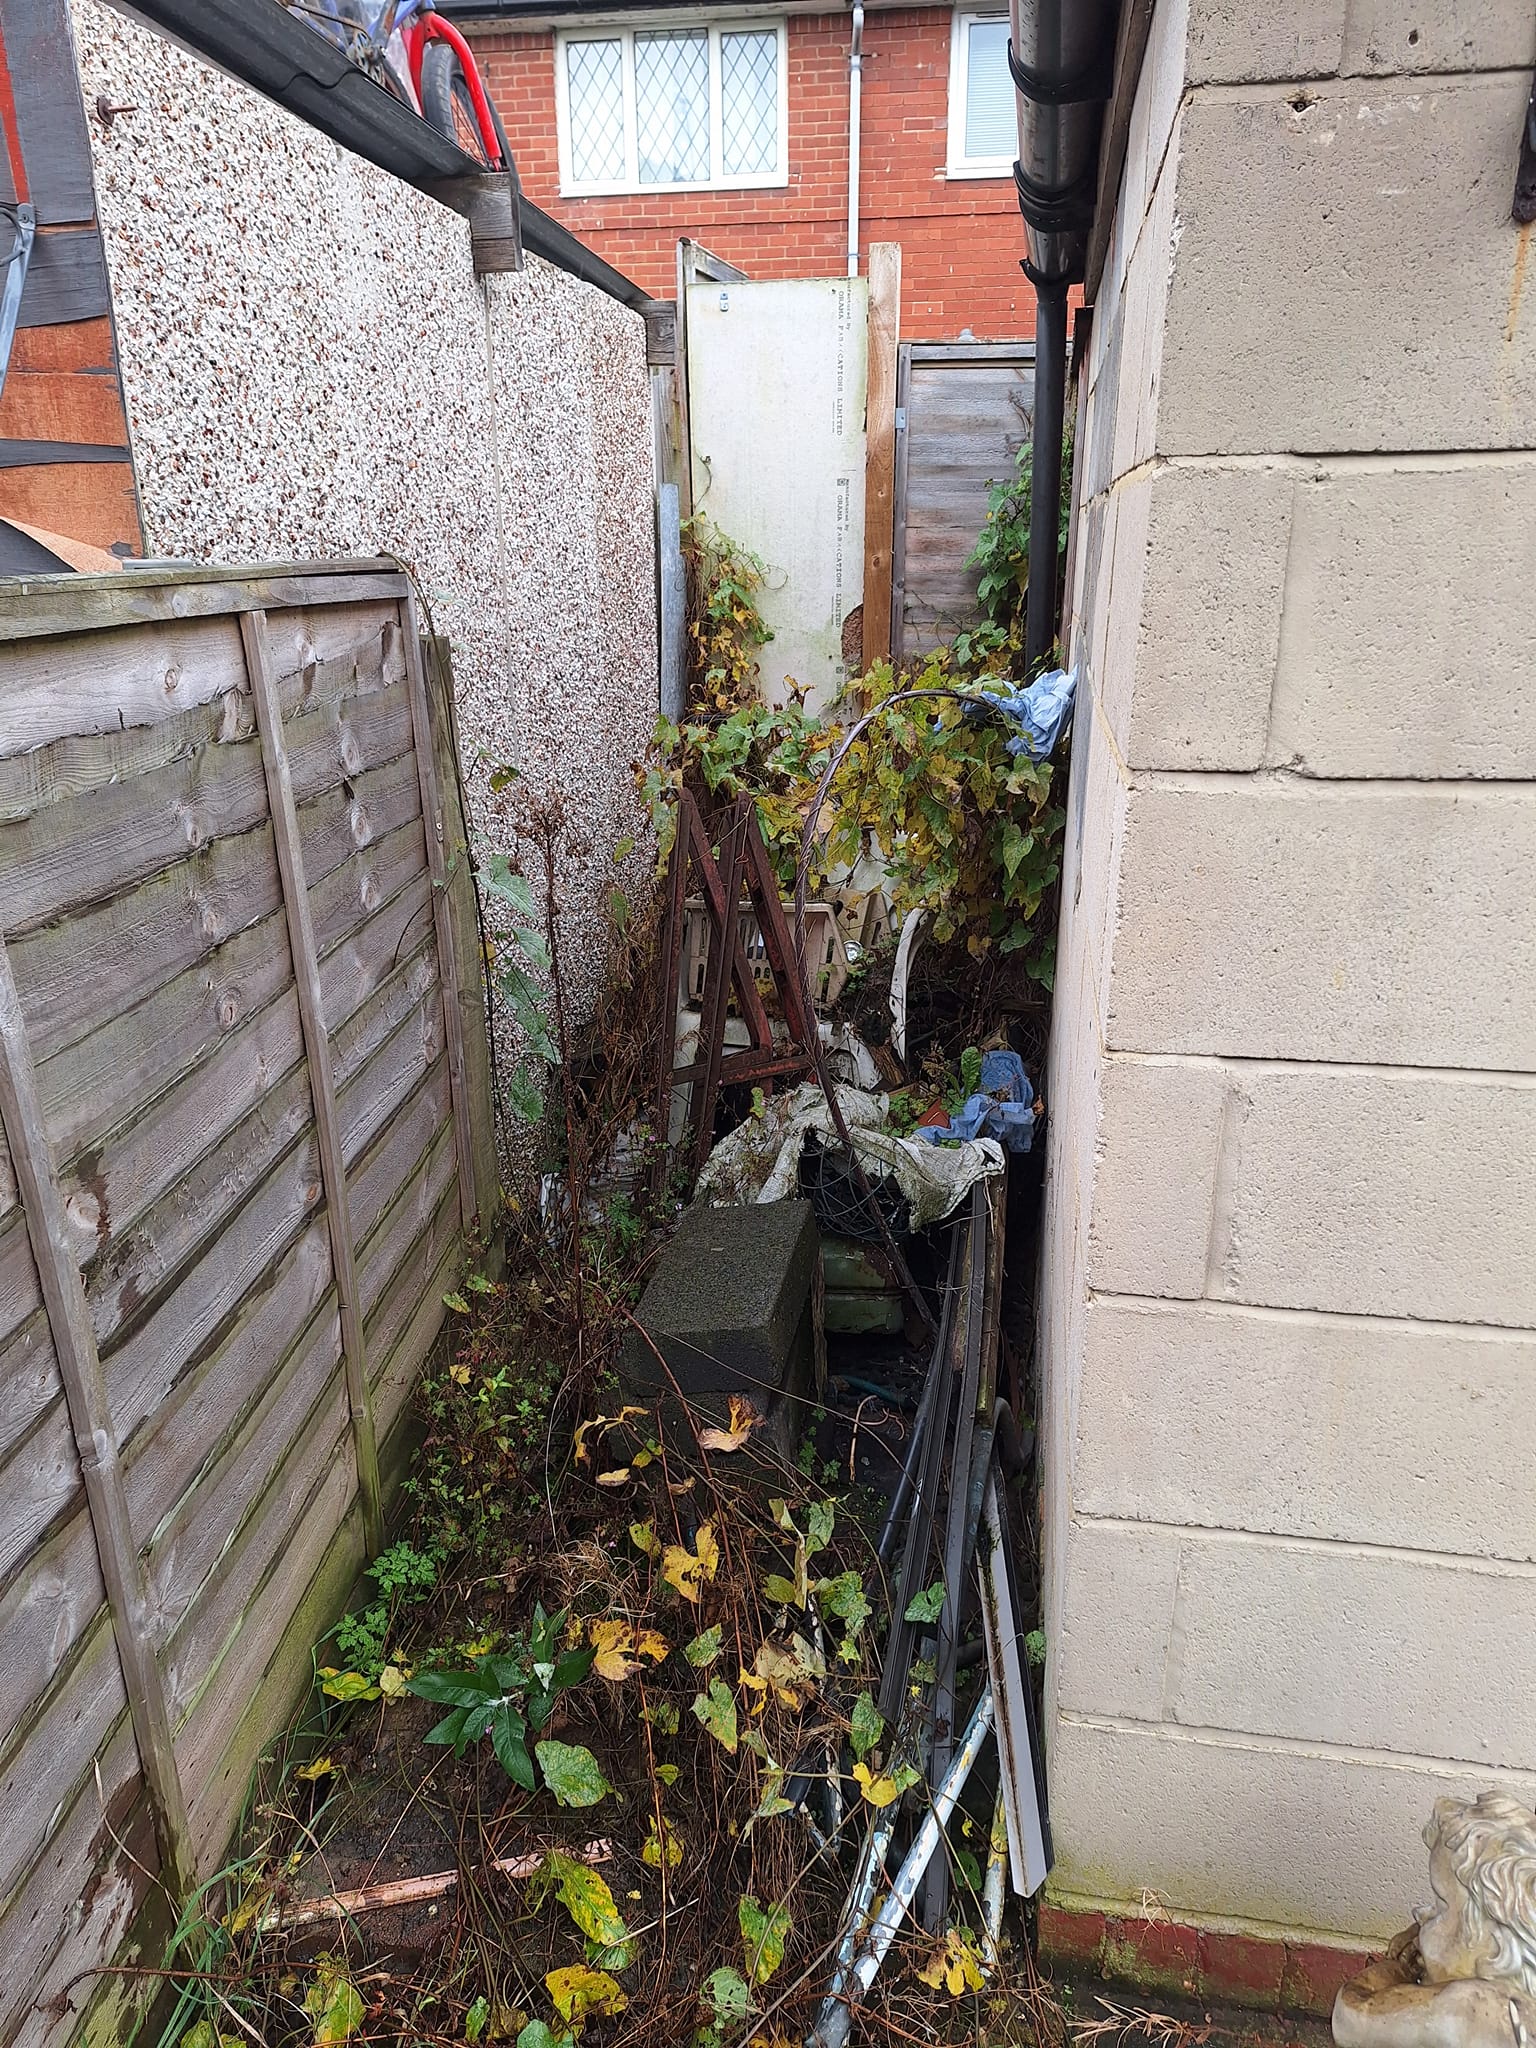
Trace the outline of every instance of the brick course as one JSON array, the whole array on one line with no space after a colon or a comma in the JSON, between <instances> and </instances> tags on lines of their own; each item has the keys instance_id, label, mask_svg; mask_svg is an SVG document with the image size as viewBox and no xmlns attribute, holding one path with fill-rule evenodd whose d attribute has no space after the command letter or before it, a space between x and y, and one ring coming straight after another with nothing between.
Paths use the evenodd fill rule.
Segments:
<instances>
[{"instance_id":1,"label":"brick course","mask_svg":"<svg viewBox=\"0 0 1536 2048\"><path fill-rule=\"evenodd\" d=\"M789 176L780 188L561 199L556 136L554 34L466 27L507 130L527 195L645 289L666 298L675 292L675 242L689 236L758 279L841 275L846 266L849 17L838 15L792 16L788 22ZM950 179L945 175L951 13L929 6L875 12L866 17L861 156L861 260L873 241L897 241L903 248L903 337L917 340L1018 339L1034 332L1034 294L1019 268L1024 236L1011 178Z\"/></svg>"}]
</instances>

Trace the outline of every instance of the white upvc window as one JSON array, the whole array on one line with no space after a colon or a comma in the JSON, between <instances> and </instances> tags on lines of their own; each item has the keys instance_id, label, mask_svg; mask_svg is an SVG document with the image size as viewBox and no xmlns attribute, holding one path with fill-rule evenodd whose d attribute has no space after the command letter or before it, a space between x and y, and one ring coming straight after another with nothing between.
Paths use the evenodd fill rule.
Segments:
<instances>
[{"instance_id":1,"label":"white upvc window","mask_svg":"<svg viewBox=\"0 0 1536 2048\"><path fill-rule=\"evenodd\" d=\"M1007 13L956 10L953 21L949 92L947 171L950 177L993 177L1010 173L1018 151L1015 89L1007 64L1009 25Z\"/></svg>"},{"instance_id":2,"label":"white upvc window","mask_svg":"<svg viewBox=\"0 0 1536 2048\"><path fill-rule=\"evenodd\" d=\"M557 119L562 194L568 196L774 186L787 183L786 33L783 21L749 21L561 32L556 43Z\"/></svg>"}]
</instances>

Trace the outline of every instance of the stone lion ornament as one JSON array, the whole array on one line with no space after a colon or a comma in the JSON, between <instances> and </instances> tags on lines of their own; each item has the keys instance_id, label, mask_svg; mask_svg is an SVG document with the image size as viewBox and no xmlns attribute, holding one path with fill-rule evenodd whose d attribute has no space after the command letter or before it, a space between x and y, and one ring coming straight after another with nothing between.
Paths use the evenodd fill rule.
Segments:
<instances>
[{"instance_id":1,"label":"stone lion ornament","mask_svg":"<svg viewBox=\"0 0 1536 2048\"><path fill-rule=\"evenodd\" d=\"M1536 2048L1536 1815L1506 1794L1486 1791L1472 1802L1441 1798L1424 1832L1434 1903L1417 1911L1414 1926L1395 1937L1386 1954L1339 1991L1331 2025L1338 2048Z\"/></svg>"}]
</instances>

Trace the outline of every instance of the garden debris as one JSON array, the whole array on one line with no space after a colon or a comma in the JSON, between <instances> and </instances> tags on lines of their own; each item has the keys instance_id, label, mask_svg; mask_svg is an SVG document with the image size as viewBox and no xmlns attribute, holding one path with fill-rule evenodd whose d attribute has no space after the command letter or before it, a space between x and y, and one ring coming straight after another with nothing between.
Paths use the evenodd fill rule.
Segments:
<instances>
[{"instance_id":1,"label":"garden debris","mask_svg":"<svg viewBox=\"0 0 1536 2048\"><path fill-rule=\"evenodd\" d=\"M989 1137L944 1147L930 1147L890 1131L885 1097L849 1087L836 1089L837 1101L864 1171L894 1180L910 1206L910 1229L921 1230L951 1216L974 1184L1003 1172L1003 1149ZM760 1111L721 1139L706 1162L697 1182L697 1195L716 1203L781 1202L799 1191L801 1155L812 1133L830 1139L837 1129L832 1110L819 1086L804 1084L785 1094L768 1099Z\"/></svg>"},{"instance_id":2,"label":"garden debris","mask_svg":"<svg viewBox=\"0 0 1536 2048\"><path fill-rule=\"evenodd\" d=\"M993 1049L982 1055L978 1089L942 1124L923 1123L913 1135L932 1144L945 1145L985 1135L999 1139L1011 1153L1023 1154L1031 1149L1037 1115L1033 1089L1019 1055L1007 1049Z\"/></svg>"},{"instance_id":3,"label":"garden debris","mask_svg":"<svg viewBox=\"0 0 1536 2048\"><path fill-rule=\"evenodd\" d=\"M984 684L973 700L976 706L997 713L1019 730L1007 741L1007 753L1041 762L1050 757L1072 715L1077 676L1075 668L1070 671L1054 670L1041 675L1024 689L1000 688Z\"/></svg>"},{"instance_id":4,"label":"garden debris","mask_svg":"<svg viewBox=\"0 0 1536 2048\"><path fill-rule=\"evenodd\" d=\"M413 1904L443 1896L460 1882L460 1872L456 1869L421 1876L398 1879L269 1908L256 1919L256 1932L263 1934L293 1929L330 1920L347 1921L365 1913ZM538 1849L514 1856L495 1857L485 1868L510 1879L529 1879L539 1874L550 1858L548 1849ZM611 1861L614 1851L611 1839L594 1839L570 1854L574 1860L590 1866Z\"/></svg>"}]
</instances>

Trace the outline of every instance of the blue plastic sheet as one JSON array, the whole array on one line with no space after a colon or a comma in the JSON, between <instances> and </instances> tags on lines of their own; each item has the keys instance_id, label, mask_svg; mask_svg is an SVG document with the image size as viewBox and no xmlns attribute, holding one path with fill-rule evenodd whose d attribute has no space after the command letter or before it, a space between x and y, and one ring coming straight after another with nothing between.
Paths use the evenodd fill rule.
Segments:
<instances>
[{"instance_id":1,"label":"blue plastic sheet","mask_svg":"<svg viewBox=\"0 0 1536 2048\"><path fill-rule=\"evenodd\" d=\"M1072 671L1054 670L1039 677L1024 689L986 690L983 701L1019 729L1007 743L1007 751L1014 755L1024 754L1039 761L1051 755L1071 717L1077 680L1075 667Z\"/></svg>"},{"instance_id":2,"label":"blue plastic sheet","mask_svg":"<svg viewBox=\"0 0 1536 2048\"><path fill-rule=\"evenodd\" d=\"M937 1144L986 1136L1000 1140L1008 1151L1026 1154L1032 1147L1035 1117L1032 1086L1021 1058L1013 1051L997 1049L983 1055L977 1093L972 1094L944 1127L921 1127L912 1134L920 1140Z\"/></svg>"}]
</instances>

